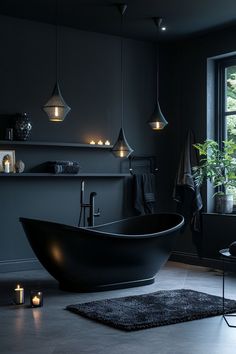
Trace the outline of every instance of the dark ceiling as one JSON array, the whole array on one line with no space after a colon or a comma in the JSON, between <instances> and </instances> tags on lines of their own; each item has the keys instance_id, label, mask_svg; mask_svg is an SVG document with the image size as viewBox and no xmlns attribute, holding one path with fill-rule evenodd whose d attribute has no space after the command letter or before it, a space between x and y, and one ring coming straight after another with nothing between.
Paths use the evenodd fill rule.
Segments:
<instances>
[{"instance_id":1,"label":"dark ceiling","mask_svg":"<svg viewBox=\"0 0 236 354\"><path fill-rule=\"evenodd\" d=\"M125 2L128 6L125 16L124 34L128 37L153 41L157 39L162 41L192 36L201 33L232 25L236 23L236 0L132 0L128 0ZM88 31L92 31L116 35L120 35L120 15L115 5L116 1L86 0L59 0L59 20L60 24ZM55 23L56 19L56 0L0 0L0 14L29 19L49 23ZM167 31L158 34L152 18L155 17L163 17L163 25L167 26Z\"/></svg>"}]
</instances>

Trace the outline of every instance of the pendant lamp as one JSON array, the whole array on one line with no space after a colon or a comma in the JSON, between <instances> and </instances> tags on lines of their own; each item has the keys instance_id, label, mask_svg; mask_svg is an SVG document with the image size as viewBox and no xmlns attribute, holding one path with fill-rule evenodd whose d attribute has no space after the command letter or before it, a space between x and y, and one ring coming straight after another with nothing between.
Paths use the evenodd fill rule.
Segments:
<instances>
[{"instance_id":1,"label":"pendant lamp","mask_svg":"<svg viewBox=\"0 0 236 354\"><path fill-rule=\"evenodd\" d=\"M52 94L51 98L48 101L43 107L43 109L46 113L47 114L50 121L55 122L62 122L71 109L66 103L62 97L59 85L59 33L58 16L59 4L59 0L57 0L56 3L56 14L57 18L56 29L56 81Z\"/></svg>"},{"instance_id":2,"label":"pendant lamp","mask_svg":"<svg viewBox=\"0 0 236 354\"><path fill-rule=\"evenodd\" d=\"M165 118L161 110L160 105L158 99L158 46L157 44L156 65L156 79L157 77L156 84L156 90L157 100L155 108L153 113L152 114L148 123L154 131L155 130L160 130L164 128L168 123ZM158 31L161 29L162 18L155 18L157 17L153 18L153 19Z\"/></svg>"},{"instance_id":3,"label":"pendant lamp","mask_svg":"<svg viewBox=\"0 0 236 354\"><path fill-rule=\"evenodd\" d=\"M124 14L127 8L127 4L118 4L117 6L121 15L121 111L122 109L121 116L121 128L119 133L118 138L111 151L115 157L121 158L125 158L129 157L133 150L129 145L125 136L124 127L123 129L124 111L124 84L123 63L123 24Z\"/></svg>"}]
</instances>

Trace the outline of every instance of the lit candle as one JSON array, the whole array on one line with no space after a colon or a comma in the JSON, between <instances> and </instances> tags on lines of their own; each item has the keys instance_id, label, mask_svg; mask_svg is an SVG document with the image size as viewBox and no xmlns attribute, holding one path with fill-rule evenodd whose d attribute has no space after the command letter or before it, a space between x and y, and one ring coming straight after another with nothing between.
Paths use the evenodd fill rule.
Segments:
<instances>
[{"instance_id":1,"label":"lit candle","mask_svg":"<svg viewBox=\"0 0 236 354\"><path fill-rule=\"evenodd\" d=\"M105 143L105 145L110 145L110 141L108 140L106 140Z\"/></svg>"},{"instance_id":2,"label":"lit candle","mask_svg":"<svg viewBox=\"0 0 236 354\"><path fill-rule=\"evenodd\" d=\"M4 165L4 172L6 173L10 173L10 161L9 160L5 160Z\"/></svg>"},{"instance_id":3,"label":"lit candle","mask_svg":"<svg viewBox=\"0 0 236 354\"><path fill-rule=\"evenodd\" d=\"M32 304L35 306L38 306L40 303L40 299L36 296L34 296L32 300Z\"/></svg>"},{"instance_id":4,"label":"lit candle","mask_svg":"<svg viewBox=\"0 0 236 354\"><path fill-rule=\"evenodd\" d=\"M24 304L24 289L20 287L19 283L15 289L14 298L14 300L15 304L20 305L20 304Z\"/></svg>"},{"instance_id":5,"label":"lit candle","mask_svg":"<svg viewBox=\"0 0 236 354\"><path fill-rule=\"evenodd\" d=\"M43 304L43 295L41 291L31 291L31 307L41 307Z\"/></svg>"},{"instance_id":6,"label":"lit candle","mask_svg":"<svg viewBox=\"0 0 236 354\"><path fill-rule=\"evenodd\" d=\"M97 144L99 145L103 145L103 143L100 139Z\"/></svg>"},{"instance_id":7,"label":"lit candle","mask_svg":"<svg viewBox=\"0 0 236 354\"><path fill-rule=\"evenodd\" d=\"M90 141L91 146L92 145L95 145L95 141L91 140L93 141Z\"/></svg>"}]
</instances>

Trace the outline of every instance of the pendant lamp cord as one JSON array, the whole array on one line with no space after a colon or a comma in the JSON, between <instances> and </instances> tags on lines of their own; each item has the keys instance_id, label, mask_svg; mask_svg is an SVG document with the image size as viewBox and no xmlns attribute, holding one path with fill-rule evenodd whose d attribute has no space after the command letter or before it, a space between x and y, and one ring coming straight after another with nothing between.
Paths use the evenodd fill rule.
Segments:
<instances>
[{"instance_id":1,"label":"pendant lamp cord","mask_svg":"<svg viewBox=\"0 0 236 354\"><path fill-rule=\"evenodd\" d=\"M121 35L121 128L123 128L124 116L124 75L123 71L124 67L123 62L123 52L124 48L123 37L123 30L124 16L124 12L126 11L122 11L121 14L121 27L120 31Z\"/></svg>"},{"instance_id":2,"label":"pendant lamp cord","mask_svg":"<svg viewBox=\"0 0 236 354\"><path fill-rule=\"evenodd\" d=\"M56 0L56 82L58 85L59 79L59 0Z\"/></svg>"},{"instance_id":3,"label":"pendant lamp cord","mask_svg":"<svg viewBox=\"0 0 236 354\"><path fill-rule=\"evenodd\" d=\"M159 44L157 40L156 49L156 96L158 102L159 96ZM157 29L157 39L158 37L158 27Z\"/></svg>"}]
</instances>

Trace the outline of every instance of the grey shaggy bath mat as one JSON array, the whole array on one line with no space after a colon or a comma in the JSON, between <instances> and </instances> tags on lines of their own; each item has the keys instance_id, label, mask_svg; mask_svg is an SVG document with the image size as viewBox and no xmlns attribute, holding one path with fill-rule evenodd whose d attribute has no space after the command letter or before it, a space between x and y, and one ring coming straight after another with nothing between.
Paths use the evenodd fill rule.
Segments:
<instances>
[{"instance_id":1,"label":"grey shaggy bath mat","mask_svg":"<svg viewBox=\"0 0 236 354\"><path fill-rule=\"evenodd\" d=\"M138 330L152 327L156 327L165 325L205 318L222 314L222 298L204 293L185 289L178 289L180 290L160 291L153 293L135 296L95 301L81 304L69 305L66 309L77 314L113 327L128 331ZM231 313L236 312L236 301L225 299L225 313Z\"/></svg>"}]
</instances>

